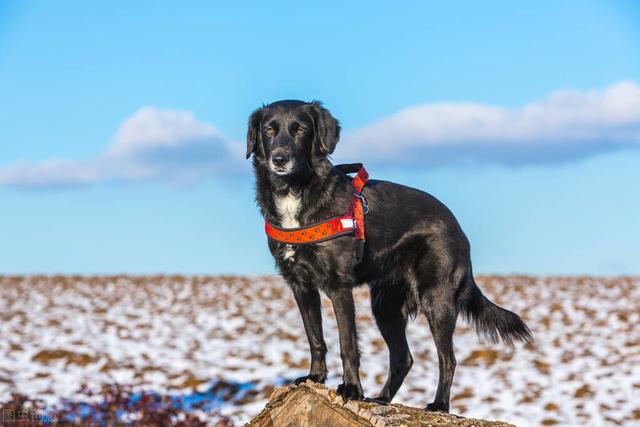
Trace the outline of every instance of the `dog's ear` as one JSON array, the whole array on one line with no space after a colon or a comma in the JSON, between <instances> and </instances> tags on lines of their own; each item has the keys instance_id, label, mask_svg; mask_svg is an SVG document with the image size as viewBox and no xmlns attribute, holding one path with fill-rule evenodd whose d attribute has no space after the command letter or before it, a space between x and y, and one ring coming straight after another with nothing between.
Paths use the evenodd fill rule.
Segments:
<instances>
[{"instance_id":1,"label":"dog's ear","mask_svg":"<svg viewBox=\"0 0 640 427\"><path fill-rule=\"evenodd\" d=\"M248 159L252 153L256 152L257 147L260 142L261 138L261 131L260 127L265 110L264 107L254 111L251 115L248 122L247 139L247 145L246 158Z\"/></svg>"},{"instance_id":2,"label":"dog's ear","mask_svg":"<svg viewBox=\"0 0 640 427\"><path fill-rule=\"evenodd\" d=\"M321 155L326 156L333 153L339 140L341 128L338 121L333 117L329 111L322 106L321 102L313 100L309 105L310 111L313 118L315 127L315 148Z\"/></svg>"}]
</instances>

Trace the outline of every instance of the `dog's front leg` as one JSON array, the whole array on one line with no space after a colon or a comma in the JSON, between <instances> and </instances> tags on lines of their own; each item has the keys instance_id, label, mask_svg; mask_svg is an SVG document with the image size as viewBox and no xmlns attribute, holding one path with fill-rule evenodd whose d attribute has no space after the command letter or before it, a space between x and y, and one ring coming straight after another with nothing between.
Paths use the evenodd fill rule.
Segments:
<instances>
[{"instance_id":1,"label":"dog's front leg","mask_svg":"<svg viewBox=\"0 0 640 427\"><path fill-rule=\"evenodd\" d=\"M296 384L309 380L320 383L324 383L327 375L327 370L325 362L325 358L327 350L323 336L320 293L316 288L309 288L295 285L297 286L292 286L293 293L301 314L309 344L311 356L311 365L309 375L297 378L294 382Z\"/></svg>"},{"instance_id":2,"label":"dog's front leg","mask_svg":"<svg viewBox=\"0 0 640 427\"><path fill-rule=\"evenodd\" d=\"M332 302L337 322L339 334L341 356L343 365L343 383L337 387L337 394L342 396L344 400L363 398L363 392L359 376L359 355L355 319L355 310L352 292L349 287L335 290L328 294Z\"/></svg>"}]
</instances>

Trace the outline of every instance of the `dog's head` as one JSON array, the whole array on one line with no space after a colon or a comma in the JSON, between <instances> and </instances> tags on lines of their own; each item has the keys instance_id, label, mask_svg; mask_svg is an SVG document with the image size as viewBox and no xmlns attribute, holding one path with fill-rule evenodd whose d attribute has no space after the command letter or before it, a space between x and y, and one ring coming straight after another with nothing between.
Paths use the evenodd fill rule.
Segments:
<instances>
[{"instance_id":1,"label":"dog's head","mask_svg":"<svg viewBox=\"0 0 640 427\"><path fill-rule=\"evenodd\" d=\"M250 116L247 135L247 159L255 153L255 161L267 167L270 172L279 175L290 175L305 170L319 172L326 171L326 159L334 150L339 139L340 127L337 120L317 101L307 102L292 100L285 100L272 103L257 110Z\"/></svg>"}]
</instances>

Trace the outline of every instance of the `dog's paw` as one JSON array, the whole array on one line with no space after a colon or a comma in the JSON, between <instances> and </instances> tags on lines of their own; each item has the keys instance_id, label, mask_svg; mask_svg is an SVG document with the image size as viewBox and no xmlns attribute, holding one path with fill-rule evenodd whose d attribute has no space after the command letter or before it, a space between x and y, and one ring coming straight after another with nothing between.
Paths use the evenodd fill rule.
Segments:
<instances>
[{"instance_id":1,"label":"dog's paw","mask_svg":"<svg viewBox=\"0 0 640 427\"><path fill-rule=\"evenodd\" d=\"M294 385L298 385L305 382L309 380L316 383L324 384L325 380L325 377L322 377L318 375L313 374L309 374L295 379L293 382Z\"/></svg>"},{"instance_id":2,"label":"dog's paw","mask_svg":"<svg viewBox=\"0 0 640 427\"><path fill-rule=\"evenodd\" d=\"M373 397L365 397L364 400L366 402L376 403L379 405L387 405L392 401L388 397L380 395L379 396Z\"/></svg>"},{"instance_id":3,"label":"dog's paw","mask_svg":"<svg viewBox=\"0 0 640 427\"><path fill-rule=\"evenodd\" d=\"M447 404L440 402L433 402L426 405L426 411L439 412L443 412L448 413L449 411L449 404Z\"/></svg>"},{"instance_id":4,"label":"dog's paw","mask_svg":"<svg viewBox=\"0 0 640 427\"><path fill-rule=\"evenodd\" d=\"M391 401L387 398L382 397L378 396L373 398L369 397L365 397L363 400L364 402L373 403L380 405L388 405Z\"/></svg>"},{"instance_id":5,"label":"dog's paw","mask_svg":"<svg viewBox=\"0 0 640 427\"><path fill-rule=\"evenodd\" d=\"M346 383L342 383L337 387L336 394L342 397L345 402L349 400L362 400L364 397L362 388L360 384Z\"/></svg>"}]
</instances>

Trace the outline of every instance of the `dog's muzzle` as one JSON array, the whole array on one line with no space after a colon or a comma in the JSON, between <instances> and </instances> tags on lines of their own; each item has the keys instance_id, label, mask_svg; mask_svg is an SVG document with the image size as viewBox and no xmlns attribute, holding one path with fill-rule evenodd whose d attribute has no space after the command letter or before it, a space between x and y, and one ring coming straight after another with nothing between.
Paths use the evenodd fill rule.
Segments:
<instances>
[{"instance_id":1,"label":"dog's muzzle","mask_svg":"<svg viewBox=\"0 0 640 427\"><path fill-rule=\"evenodd\" d=\"M295 162L290 157L289 153L281 151L277 151L272 154L270 158L269 163L271 170L275 173L279 175L285 175L289 174L293 172L296 166Z\"/></svg>"}]
</instances>

